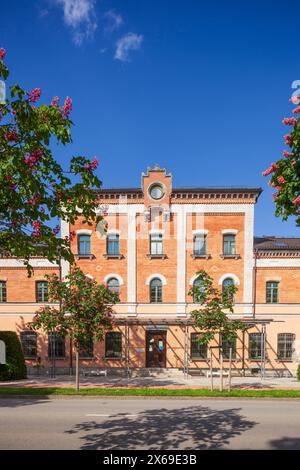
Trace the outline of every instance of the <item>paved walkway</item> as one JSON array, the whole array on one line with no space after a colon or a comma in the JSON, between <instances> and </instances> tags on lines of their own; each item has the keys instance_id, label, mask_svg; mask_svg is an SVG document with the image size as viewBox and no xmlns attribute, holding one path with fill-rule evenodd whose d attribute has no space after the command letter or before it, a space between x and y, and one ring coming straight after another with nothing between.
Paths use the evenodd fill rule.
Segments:
<instances>
[{"instance_id":1,"label":"paved walkway","mask_svg":"<svg viewBox=\"0 0 300 470\"><path fill-rule=\"evenodd\" d=\"M211 383L210 378L202 377L190 377L186 380L183 374L178 376L142 377L131 378L113 377L80 377L81 387L104 387L108 388L115 387L117 388L122 387L147 387L180 388L209 388ZM295 378L280 378L268 377L262 380L258 377L232 377L232 388L247 389L300 389L300 382ZM68 376L57 376L54 380L47 377L30 377L26 380L10 382L0 382L0 387L6 386L15 387L69 387L74 385L75 378ZM220 382L220 377L214 377L214 386L218 389ZM224 376L223 383L225 388L228 383L228 378Z\"/></svg>"}]
</instances>

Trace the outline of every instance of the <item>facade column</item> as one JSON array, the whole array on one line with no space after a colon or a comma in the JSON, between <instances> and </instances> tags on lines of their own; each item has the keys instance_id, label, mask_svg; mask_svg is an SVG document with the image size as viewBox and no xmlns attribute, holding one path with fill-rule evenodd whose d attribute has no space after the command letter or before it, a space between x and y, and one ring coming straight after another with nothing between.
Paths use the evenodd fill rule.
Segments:
<instances>
[{"instance_id":1,"label":"facade column","mask_svg":"<svg viewBox=\"0 0 300 470\"><path fill-rule=\"evenodd\" d=\"M176 211L177 223L177 304L177 313L185 313L186 291L186 213L184 205L178 207L178 210Z\"/></svg>"},{"instance_id":2,"label":"facade column","mask_svg":"<svg viewBox=\"0 0 300 470\"><path fill-rule=\"evenodd\" d=\"M69 273L70 271L70 264L69 262L62 258L61 261L61 276L63 280ZM69 222L66 221L61 219L61 238L65 238L65 237L70 235L70 226Z\"/></svg>"},{"instance_id":3,"label":"facade column","mask_svg":"<svg viewBox=\"0 0 300 470\"><path fill-rule=\"evenodd\" d=\"M245 214L244 243L244 296L243 300L244 304L244 315L248 316L252 316L253 292L253 250L254 228L254 204L250 204L246 207Z\"/></svg>"},{"instance_id":4,"label":"facade column","mask_svg":"<svg viewBox=\"0 0 300 470\"><path fill-rule=\"evenodd\" d=\"M128 305L128 313L136 313L136 275L136 207L128 205L128 217L127 221L128 225L127 248L127 302L135 305Z\"/></svg>"}]
</instances>

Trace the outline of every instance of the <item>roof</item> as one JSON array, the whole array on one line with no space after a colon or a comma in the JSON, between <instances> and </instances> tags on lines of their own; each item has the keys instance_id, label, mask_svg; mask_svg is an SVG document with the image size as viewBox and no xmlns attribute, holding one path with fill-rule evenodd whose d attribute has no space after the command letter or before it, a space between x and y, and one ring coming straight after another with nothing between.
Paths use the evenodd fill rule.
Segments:
<instances>
[{"instance_id":1,"label":"roof","mask_svg":"<svg viewBox=\"0 0 300 470\"><path fill-rule=\"evenodd\" d=\"M257 187L234 187L178 187L172 188L171 195L175 195L180 193L193 194L231 194L243 194L247 193L257 197L261 194L263 188ZM103 188L98 190L98 194L112 194L116 195L118 194L122 195L127 194L137 194L143 197L143 192L141 188L134 187L130 188Z\"/></svg>"},{"instance_id":2,"label":"roof","mask_svg":"<svg viewBox=\"0 0 300 470\"><path fill-rule=\"evenodd\" d=\"M254 248L257 250L276 250L280 251L285 250L300 250L300 237L287 237L265 236L260 237L254 237Z\"/></svg>"}]
</instances>

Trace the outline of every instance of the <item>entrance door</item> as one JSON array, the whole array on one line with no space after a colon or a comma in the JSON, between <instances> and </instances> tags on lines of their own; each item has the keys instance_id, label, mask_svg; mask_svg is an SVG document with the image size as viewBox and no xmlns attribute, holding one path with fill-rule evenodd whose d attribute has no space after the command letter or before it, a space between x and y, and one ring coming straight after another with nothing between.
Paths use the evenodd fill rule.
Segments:
<instances>
[{"instance_id":1,"label":"entrance door","mask_svg":"<svg viewBox=\"0 0 300 470\"><path fill-rule=\"evenodd\" d=\"M162 331L147 331L146 334L146 367L153 368L166 368L166 332Z\"/></svg>"}]
</instances>

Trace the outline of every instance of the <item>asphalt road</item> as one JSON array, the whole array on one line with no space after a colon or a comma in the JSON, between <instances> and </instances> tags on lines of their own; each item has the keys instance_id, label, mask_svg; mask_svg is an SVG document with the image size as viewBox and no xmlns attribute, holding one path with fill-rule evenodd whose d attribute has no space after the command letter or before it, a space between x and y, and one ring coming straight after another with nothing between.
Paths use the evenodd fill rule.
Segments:
<instances>
[{"instance_id":1,"label":"asphalt road","mask_svg":"<svg viewBox=\"0 0 300 470\"><path fill-rule=\"evenodd\" d=\"M196 399L102 399L49 399L42 397L30 398L0 398L0 449L132 449L162 450L183 449L300 449L300 399L284 400L232 399L228 400Z\"/></svg>"}]
</instances>

